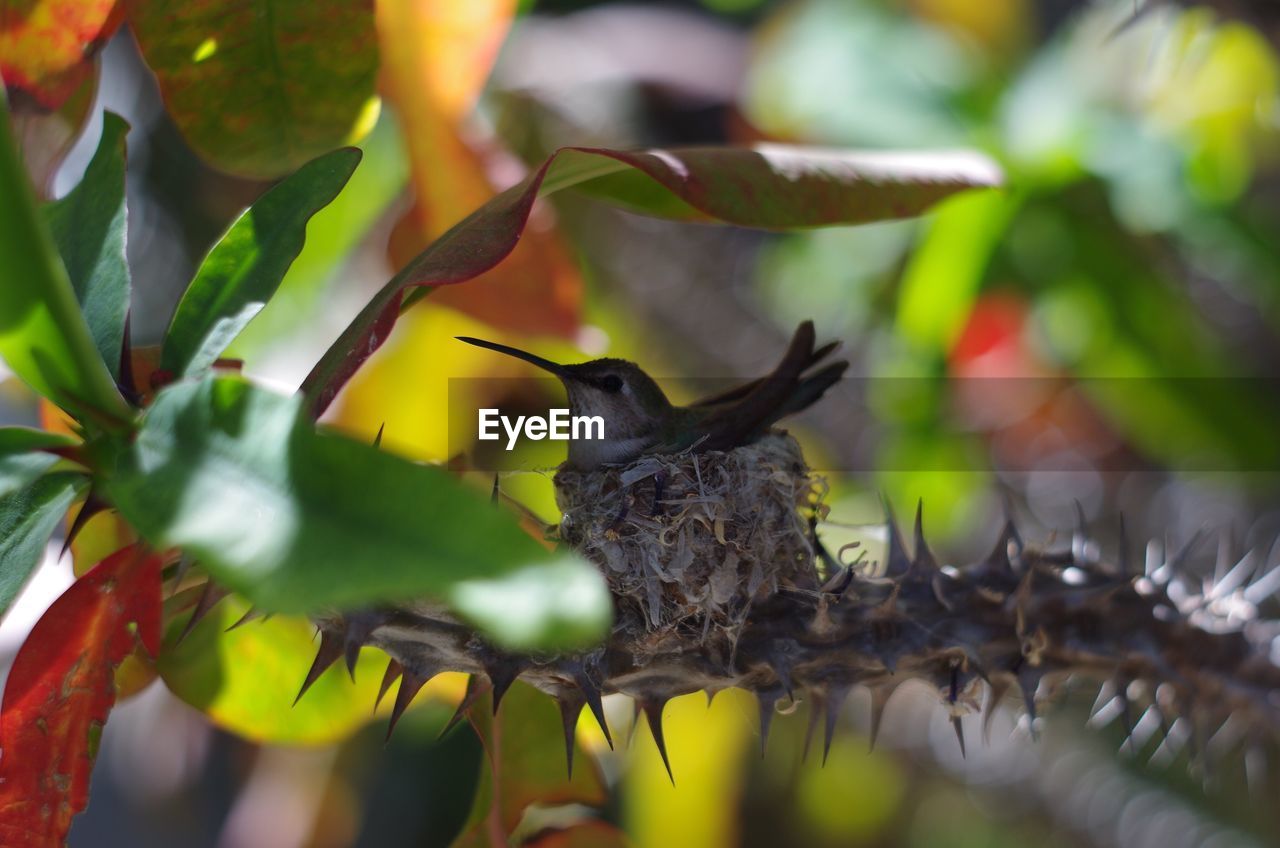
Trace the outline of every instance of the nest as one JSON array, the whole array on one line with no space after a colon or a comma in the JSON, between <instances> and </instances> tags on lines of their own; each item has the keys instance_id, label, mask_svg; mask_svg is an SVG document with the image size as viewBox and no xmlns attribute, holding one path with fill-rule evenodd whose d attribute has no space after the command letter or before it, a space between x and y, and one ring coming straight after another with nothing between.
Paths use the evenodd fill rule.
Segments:
<instances>
[{"instance_id":1,"label":"nest","mask_svg":"<svg viewBox=\"0 0 1280 848\"><path fill-rule=\"evenodd\" d=\"M627 465L581 472L566 468L555 475L557 502L562 511L561 537L600 567L618 603L620 617L659 635L700 630L703 643L712 627L736 635L754 605L784 590L814 591L821 585L814 557L813 518L818 513L826 486L809 471L797 442L786 433L771 433L751 444L728 451L647 456Z\"/></svg>"}]
</instances>

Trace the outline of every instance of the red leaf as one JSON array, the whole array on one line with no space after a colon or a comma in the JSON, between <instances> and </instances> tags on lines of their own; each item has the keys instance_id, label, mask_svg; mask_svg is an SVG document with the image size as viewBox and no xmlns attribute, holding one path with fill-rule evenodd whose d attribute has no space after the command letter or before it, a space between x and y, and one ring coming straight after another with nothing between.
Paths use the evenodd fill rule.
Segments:
<instances>
[{"instance_id":1,"label":"red leaf","mask_svg":"<svg viewBox=\"0 0 1280 848\"><path fill-rule=\"evenodd\" d=\"M0 843L9 848L63 844L73 818L87 803L90 775L101 731L116 697L114 669L141 644L153 657L159 648L161 616L160 557L134 545L115 552L69 588L41 618L18 653L6 684L0 718Z\"/></svg>"}]
</instances>

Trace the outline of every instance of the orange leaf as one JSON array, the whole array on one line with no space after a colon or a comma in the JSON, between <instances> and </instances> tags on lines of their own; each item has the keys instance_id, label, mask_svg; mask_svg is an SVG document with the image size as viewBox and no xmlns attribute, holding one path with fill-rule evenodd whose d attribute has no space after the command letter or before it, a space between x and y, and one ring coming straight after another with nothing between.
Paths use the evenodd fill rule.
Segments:
<instances>
[{"instance_id":1,"label":"orange leaf","mask_svg":"<svg viewBox=\"0 0 1280 848\"><path fill-rule=\"evenodd\" d=\"M114 0L0 0L0 75L7 86L28 91L42 106L55 110L82 84L92 71L91 48L106 41L120 22L121 15Z\"/></svg>"},{"instance_id":2,"label":"orange leaf","mask_svg":"<svg viewBox=\"0 0 1280 848\"><path fill-rule=\"evenodd\" d=\"M159 649L161 614L160 558L135 545L114 553L68 589L39 620L16 657L5 688L0 726L0 843L10 848L63 844L73 818L87 803L91 768L103 726L116 696L114 669L140 644L153 655Z\"/></svg>"},{"instance_id":3,"label":"orange leaf","mask_svg":"<svg viewBox=\"0 0 1280 848\"><path fill-rule=\"evenodd\" d=\"M498 182L510 183L522 177L523 166L497 149L491 139L466 138L461 127L484 82L514 13L514 0L477 0L446 2L391 0L378 4L377 20L383 63L383 88L396 107L409 149L416 203L395 228L389 250L392 265L400 268L436 238L497 193ZM568 337L576 331L580 318L582 281L575 263L549 222L535 219L508 261L483 275L474 285L438 294L442 303L502 329L525 333L547 333ZM505 171L506 180L494 176Z\"/></svg>"},{"instance_id":4,"label":"orange leaf","mask_svg":"<svg viewBox=\"0 0 1280 848\"><path fill-rule=\"evenodd\" d=\"M607 801L608 793L596 764L575 740L575 766L572 777L567 774L562 736L562 720L555 702L549 696L519 681L508 690L497 717L493 716L491 693L479 699L467 714L485 750L478 791L467 822L451 848L477 848L484 845L506 844L530 805L554 806L572 804L599 807ZM601 846L616 843L602 841Z\"/></svg>"}]
</instances>

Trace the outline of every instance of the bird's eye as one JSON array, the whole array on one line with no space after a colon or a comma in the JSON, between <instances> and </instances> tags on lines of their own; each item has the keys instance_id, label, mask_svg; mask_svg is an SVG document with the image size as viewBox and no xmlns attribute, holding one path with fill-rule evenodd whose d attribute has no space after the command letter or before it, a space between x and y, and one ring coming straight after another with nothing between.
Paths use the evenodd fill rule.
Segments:
<instances>
[{"instance_id":1,"label":"bird's eye","mask_svg":"<svg viewBox=\"0 0 1280 848\"><path fill-rule=\"evenodd\" d=\"M602 380L601 385L604 391L611 393L616 393L620 392L623 386L623 381L617 374L608 374Z\"/></svg>"}]
</instances>

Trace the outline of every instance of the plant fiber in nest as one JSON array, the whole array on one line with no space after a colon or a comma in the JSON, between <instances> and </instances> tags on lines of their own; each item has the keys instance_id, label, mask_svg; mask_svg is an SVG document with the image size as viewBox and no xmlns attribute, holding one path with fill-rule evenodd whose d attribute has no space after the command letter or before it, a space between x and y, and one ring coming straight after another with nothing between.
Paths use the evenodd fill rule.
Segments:
<instances>
[{"instance_id":1,"label":"plant fiber in nest","mask_svg":"<svg viewBox=\"0 0 1280 848\"><path fill-rule=\"evenodd\" d=\"M809 471L797 442L785 433L772 433L752 444L728 451L644 457L628 465L583 472L565 468L555 475L556 500L562 512L561 538L599 565L617 602L622 623L634 627L641 623L659 644L666 633L701 631L703 642L713 628L732 638L741 628L754 603L784 591L816 591L820 585L809 518L819 509L824 487Z\"/></svg>"}]
</instances>

